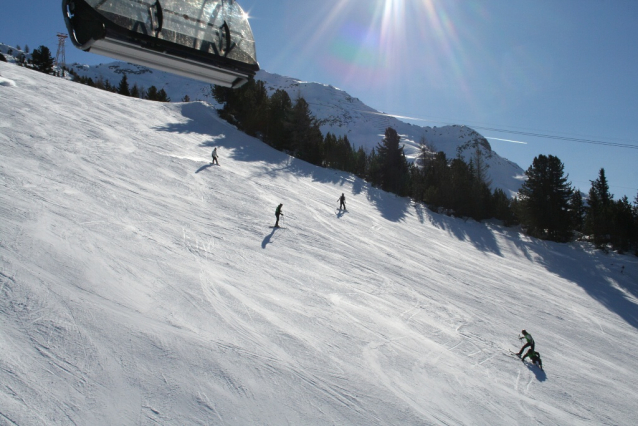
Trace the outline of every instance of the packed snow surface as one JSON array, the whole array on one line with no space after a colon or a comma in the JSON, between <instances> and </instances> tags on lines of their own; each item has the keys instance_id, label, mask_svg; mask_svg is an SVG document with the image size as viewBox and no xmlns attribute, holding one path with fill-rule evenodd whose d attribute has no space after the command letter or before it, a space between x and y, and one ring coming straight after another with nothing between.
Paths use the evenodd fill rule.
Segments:
<instances>
[{"instance_id":1,"label":"packed snow surface","mask_svg":"<svg viewBox=\"0 0 638 426\"><path fill-rule=\"evenodd\" d=\"M528 238L515 229L438 215L420 205L381 191L348 174L314 167L274 150L221 121L213 108L202 102L164 104L124 97L0 62L0 174L0 425L513 425L635 425L637 421L638 365L635 354L638 337L638 264L635 257L598 252L583 244L557 244ZM524 327L534 336L546 370L522 362L508 352L521 346L517 336ZM283 203L283 229L272 228L277 204ZM220 166L210 166L211 147L218 147ZM340 193L346 193L348 212L337 210Z\"/></svg>"}]
</instances>

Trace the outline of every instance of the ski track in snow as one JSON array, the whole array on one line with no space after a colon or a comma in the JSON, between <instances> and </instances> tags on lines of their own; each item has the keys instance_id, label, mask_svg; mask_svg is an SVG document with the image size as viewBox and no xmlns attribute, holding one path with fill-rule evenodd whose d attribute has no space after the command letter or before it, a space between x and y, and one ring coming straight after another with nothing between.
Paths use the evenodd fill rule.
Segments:
<instances>
[{"instance_id":1,"label":"ski track in snow","mask_svg":"<svg viewBox=\"0 0 638 426\"><path fill-rule=\"evenodd\" d=\"M634 356L638 325L638 262L635 257L600 253L583 244L558 244L530 239L514 229L442 216L401 198L382 192L345 173L316 168L278 152L217 119L214 110L206 104L161 104L122 97L0 62L2 78L13 83L0 85L0 218L0 424L136 424L297 424L436 425L585 424L634 425L638 388L638 366ZM507 353L521 346L516 337L523 327L532 333L543 358L544 372ZM284 203L283 229L272 229L276 204ZM209 166L212 146L219 146L221 166ZM348 212L336 211L340 193L346 193Z\"/></svg>"}]
</instances>

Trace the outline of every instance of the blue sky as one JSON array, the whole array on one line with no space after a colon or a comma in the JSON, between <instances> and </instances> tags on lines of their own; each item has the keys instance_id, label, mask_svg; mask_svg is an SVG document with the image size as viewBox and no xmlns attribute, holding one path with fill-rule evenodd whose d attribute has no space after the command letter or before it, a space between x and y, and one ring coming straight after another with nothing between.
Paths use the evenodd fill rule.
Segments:
<instances>
[{"instance_id":1,"label":"blue sky","mask_svg":"<svg viewBox=\"0 0 638 426\"><path fill-rule=\"evenodd\" d=\"M632 201L638 192L638 148L611 146L607 143L638 146L638 2L634 0L372 0L272 1L242 0L239 4L250 14L260 66L268 71L304 80L330 84L346 91L375 109L391 114L415 118L407 121L422 125L464 124L472 126L489 139L495 151L527 169L537 154L554 155L561 159L574 186L586 192L603 166L615 198L626 194ZM60 0L11 2L3 6L0 42L34 48L44 44L55 54L57 47L56 32L65 32ZM68 44L66 51L66 61L96 64L110 59L77 50ZM569 141L564 138L594 141L590 143Z\"/></svg>"}]
</instances>

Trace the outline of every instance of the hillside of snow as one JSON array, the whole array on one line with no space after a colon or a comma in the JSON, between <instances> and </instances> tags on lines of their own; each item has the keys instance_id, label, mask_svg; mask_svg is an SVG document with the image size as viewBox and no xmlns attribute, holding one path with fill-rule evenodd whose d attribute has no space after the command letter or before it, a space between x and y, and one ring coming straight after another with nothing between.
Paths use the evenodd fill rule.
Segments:
<instances>
[{"instance_id":1,"label":"hillside of snow","mask_svg":"<svg viewBox=\"0 0 638 426\"><path fill-rule=\"evenodd\" d=\"M461 147L461 154L469 162L477 144L482 151L485 162L489 167L488 172L494 188L502 188L509 196L517 193L524 178L524 171L516 164L500 156L492 150L488 141L476 131L466 126L453 125L438 127L425 127L408 124L394 117L383 114L352 97L346 92L329 85L301 81L260 70L254 78L264 81L270 95L277 89L285 90L293 100L301 96L308 102L312 113L318 120L324 135L330 132L337 136L346 136L355 147L363 146L369 151L380 143L387 127L393 127L401 136L407 158L412 160L418 155L420 143L424 140L437 151L444 151L449 159L456 158ZM152 85L167 92L172 101L181 101L186 94L192 100L200 100L215 104L209 84L122 62L113 62L94 66L76 64L69 66L80 75L90 77L95 81L100 78L116 86L125 74L130 85L136 84L140 87L148 88Z\"/></svg>"},{"instance_id":2,"label":"hillside of snow","mask_svg":"<svg viewBox=\"0 0 638 426\"><path fill-rule=\"evenodd\" d=\"M0 62L0 396L0 425L327 425L567 425L635 425L638 376L635 345L638 340L638 258L595 251L583 244L562 244L533 240L510 228L450 218L374 188L348 174L314 167L274 150L220 120L212 107L202 102L165 104L124 97ZM543 371L509 354L521 346L517 336L523 327L533 335L545 366ZM272 229L276 204L283 203L283 229ZM220 166L210 166L210 152L215 145L220 153ZM346 194L348 212L337 211L337 196Z\"/></svg>"}]
</instances>

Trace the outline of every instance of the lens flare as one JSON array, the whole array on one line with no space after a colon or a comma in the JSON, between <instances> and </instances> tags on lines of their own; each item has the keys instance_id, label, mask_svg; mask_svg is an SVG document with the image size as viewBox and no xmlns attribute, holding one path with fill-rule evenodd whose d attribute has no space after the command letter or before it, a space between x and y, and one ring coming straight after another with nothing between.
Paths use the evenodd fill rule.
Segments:
<instances>
[{"instance_id":1,"label":"lens flare","mask_svg":"<svg viewBox=\"0 0 638 426\"><path fill-rule=\"evenodd\" d=\"M464 56L458 40L459 36L446 8L447 3L439 0L390 0L339 2L339 12L331 15L337 22L327 19L317 36L323 40L330 39L329 48L324 63L327 71L332 71L348 82L357 81L367 85L379 85L388 84L391 77L398 81L403 81L417 73L422 74L424 79L432 81L441 81L450 80L450 71L454 78L462 81L464 69L468 69L463 60ZM340 19L345 14L351 19ZM330 29L331 35L324 31Z\"/></svg>"},{"instance_id":2,"label":"lens flare","mask_svg":"<svg viewBox=\"0 0 638 426\"><path fill-rule=\"evenodd\" d=\"M476 36L477 23L489 21L489 16L485 16L485 9L478 0L465 0L458 2L443 0L327 0L315 4L312 15L308 16L306 8L294 8L284 12L291 14L285 19L308 21L301 33L289 34L286 42L270 60L286 62L286 68L311 76L315 72L307 67L318 62L307 60L318 58L324 76L329 74L332 83L338 86L346 85L353 90L383 89L388 101L396 101L406 96L415 96L422 90L438 90L437 96L447 96L450 92L464 97L458 101L479 105L472 98L476 93L477 57L483 58L483 49ZM485 54L485 63L490 61L489 55Z\"/></svg>"}]
</instances>

